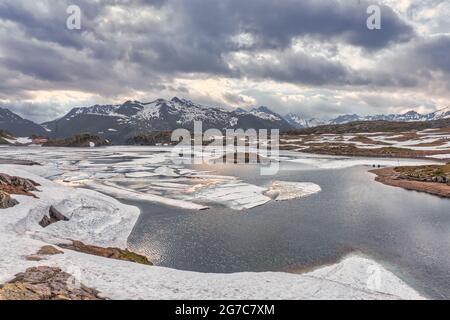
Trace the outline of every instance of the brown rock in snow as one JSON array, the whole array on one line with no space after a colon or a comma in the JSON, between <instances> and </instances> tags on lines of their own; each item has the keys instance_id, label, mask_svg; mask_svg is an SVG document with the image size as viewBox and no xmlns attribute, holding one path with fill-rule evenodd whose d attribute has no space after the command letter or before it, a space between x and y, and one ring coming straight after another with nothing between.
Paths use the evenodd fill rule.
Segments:
<instances>
[{"instance_id":1,"label":"brown rock in snow","mask_svg":"<svg viewBox=\"0 0 450 320\"><path fill-rule=\"evenodd\" d=\"M0 300L104 300L99 296L99 292L73 280L72 276L58 268L43 266L28 268L25 272L17 274L15 279L0 287Z\"/></svg>"}]
</instances>

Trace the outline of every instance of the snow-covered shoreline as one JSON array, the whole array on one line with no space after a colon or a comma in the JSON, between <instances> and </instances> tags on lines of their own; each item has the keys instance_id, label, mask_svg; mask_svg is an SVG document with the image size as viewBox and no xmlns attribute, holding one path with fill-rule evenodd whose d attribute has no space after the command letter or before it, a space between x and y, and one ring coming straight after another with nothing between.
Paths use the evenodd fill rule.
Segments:
<instances>
[{"instance_id":1,"label":"snow-covered shoreline","mask_svg":"<svg viewBox=\"0 0 450 320\"><path fill-rule=\"evenodd\" d=\"M90 255L67 250L61 255L52 256L43 261L28 261L24 257L36 253L41 246L67 239L82 240L89 244L125 248L127 239L139 215L139 209L125 205L110 197L91 190L77 189L52 182L29 172L32 169L14 165L0 165L0 172L34 180L41 185L38 199L22 196L14 196L21 204L9 209L5 209L0 212L0 283L4 283L12 279L14 275L30 267L46 265L58 267L72 274L84 284L98 290L106 297L114 299L422 299L423 297L382 266L366 257L352 255L333 265L319 268L311 272L303 274L292 274L279 272L220 274L209 274L176 270L162 267L148 266ZM37 220L47 213L50 205L56 205L71 213L71 221L55 223L44 230L37 225Z\"/></svg>"}]
</instances>

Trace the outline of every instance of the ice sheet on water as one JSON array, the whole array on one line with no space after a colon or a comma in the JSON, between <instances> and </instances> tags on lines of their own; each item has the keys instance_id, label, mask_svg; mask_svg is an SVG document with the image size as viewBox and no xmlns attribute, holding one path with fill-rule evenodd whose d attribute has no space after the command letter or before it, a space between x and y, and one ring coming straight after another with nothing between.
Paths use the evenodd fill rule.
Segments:
<instances>
[{"instance_id":1,"label":"ice sheet on water","mask_svg":"<svg viewBox=\"0 0 450 320\"><path fill-rule=\"evenodd\" d=\"M300 198L306 197L321 191L321 187L314 183L307 182L273 181L268 190L265 194L273 197L277 201L283 201Z\"/></svg>"}]
</instances>

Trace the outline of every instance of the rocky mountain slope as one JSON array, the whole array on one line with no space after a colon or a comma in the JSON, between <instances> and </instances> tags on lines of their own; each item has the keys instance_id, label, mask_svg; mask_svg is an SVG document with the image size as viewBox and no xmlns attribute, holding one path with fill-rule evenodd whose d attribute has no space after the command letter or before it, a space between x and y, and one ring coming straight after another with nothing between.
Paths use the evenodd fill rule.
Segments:
<instances>
[{"instance_id":1,"label":"rocky mountain slope","mask_svg":"<svg viewBox=\"0 0 450 320\"><path fill-rule=\"evenodd\" d=\"M309 128L318 126L328 124L328 121L325 121L314 118L309 119L305 119L300 116L293 113L289 113L284 117L287 122L294 128Z\"/></svg>"},{"instance_id":2,"label":"rocky mountain slope","mask_svg":"<svg viewBox=\"0 0 450 320\"><path fill-rule=\"evenodd\" d=\"M169 100L160 99L147 103L143 103L136 101L128 101L120 105L97 105L85 108L75 108L62 118L42 124L49 132L50 136L58 138L70 136L79 133L89 133L99 135L115 143L122 143L134 136L143 132L160 131L169 131L181 128L192 130L194 126L194 121L202 121L203 130L211 128L224 129L231 128L279 129L284 130L292 128L283 117L271 111L267 107L262 107L248 111L228 111L220 108L208 107L197 104L189 100L176 98Z\"/></svg>"},{"instance_id":3,"label":"rocky mountain slope","mask_svg":"<svg viewBox=\"0 0 450 320\"><path fill-rule=\"evenodd\" d=\"M28 137L32 135L43 135L47 134L46 130L42 126L31 121L25 119L5 108L0 108L0 129L8 132L18 137Z\"/></svg>"}]
</instances>

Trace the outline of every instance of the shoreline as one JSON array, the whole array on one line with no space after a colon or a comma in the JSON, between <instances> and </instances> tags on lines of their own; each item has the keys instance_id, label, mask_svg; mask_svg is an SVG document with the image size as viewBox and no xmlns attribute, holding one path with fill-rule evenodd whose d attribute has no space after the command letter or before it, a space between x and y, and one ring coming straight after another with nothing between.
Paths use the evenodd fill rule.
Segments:
<instances>
[{"instance_id":1,"label":"shoreline","mask_svg":"<svg viewBox=\"0 0 450 320\"><path fill-rule=\"evenodd\" d=\"M450 198L450 186L446 184L442 183L430 182L425 182L412 180L402 179L398 178L393 166L388 168L384 168L372 170L368 171L376 175L375 180L376 181L388 186L399 187L407 190L421 192L426 193L443 198Z\"/></svg>"},{"instance_id":2,"label":"shoreline","mask_svg":"<svg viewBox=\"0 0 450 320\"><path fill-rule=\"evenodd\" d=\"M63 249L64 253L49 257L42 261L25 261L24 256L32 254L44 245L55 244L62 238L72 238L79 239L84 231L84 241L89 244L107 246L114 244L127 246L126 241L140 214L139 208L122 204L113 198L90 190L66 187L30 173L25 167L14 166L0 166L0 171L35 180L41 184L39 195L40 199L18 196L19 204L14 208L0 211L0 231L4 234L0 238L3 256L8 261L0 265L0 283L5 283L13 278L15 274L31 267L47 266L60 268L70 274L79 269L80 283L100 292L103 297L114 299L292 299L422 299L425 298L378 263L370 259L353 254L343 257L342 261L328 266L318 266L309 272L301 274L293 274L282 272L252 272L228 274L212 274L184 271L154 266L149 266L101 257ZM110 207L110 214L119 210L122 217L118 219L105 215L105 219L86 225L83 221L89 221L93 216L83 216L89 211L73 211L81 213L78 223L74 221L53 224L48 233L38 228L33 221L40 217L50 203L58 202L65 203L65 207L72 210L75 203L82 201L102 210ZM384 281L378 289L374 290L367 287L367 272L360 272L374 267L382 273ZM77 230L81 226L85 226L86 230ZM128 222L124 224L122 220L128 218ZM103 232L111 228L114 232ZM23 229L24 225L32 227Z\"/></svg>"},{"instance_id":3,"label":"shoreline","mask_svg":"<svg viewBox=\"0 0 450 320\"><path fill-rule=\"evenodd\" d=\"M379 154L370 152L352 153L346 153L334 152L330 150L326 150L326 151L310 149L299 150L285 149L286 151L290 151L299 153L329 156L331 156L357 158L359 157L364 158L385 159L389 160L398 159L423 160L432 162L445 164L448 160L430 157L436 155L445 155L449 153L449 151L442 152L438 153L431 153L428 155L422 155L400 154L391 154L393 155L385 154ZM371 150L370 148L365 150ZM358 149L361 150L365 149Z\"/></svg>"}]
</instances>

